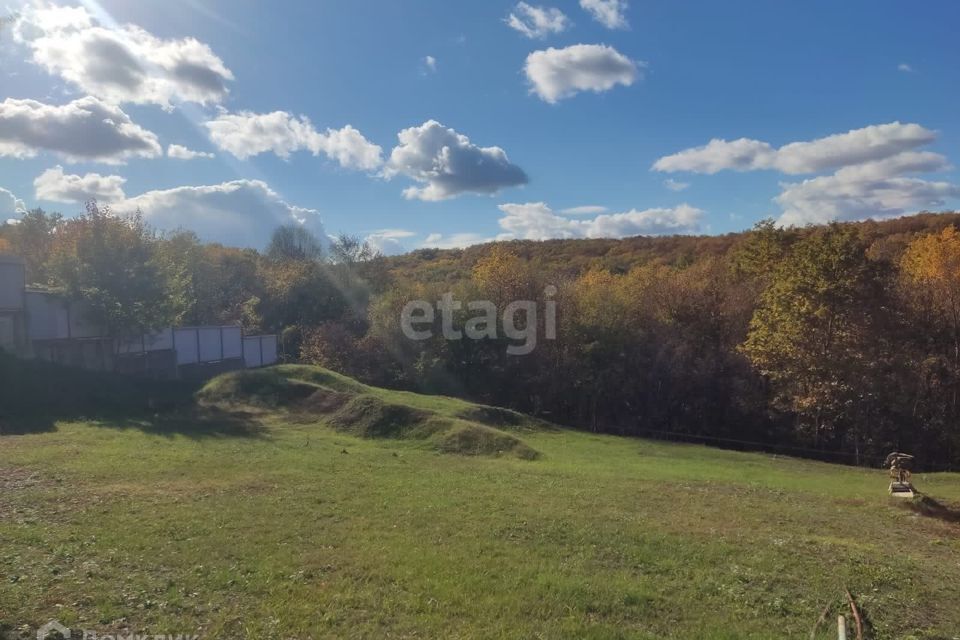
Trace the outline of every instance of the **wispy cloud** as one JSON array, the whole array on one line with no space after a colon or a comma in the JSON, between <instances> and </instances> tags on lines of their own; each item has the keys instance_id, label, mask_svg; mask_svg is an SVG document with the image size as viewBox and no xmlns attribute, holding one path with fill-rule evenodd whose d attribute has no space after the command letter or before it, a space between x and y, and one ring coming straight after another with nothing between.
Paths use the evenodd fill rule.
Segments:
<instances>
[{"instance_id":1,"label":"wispy cloud","mask_svg":"<svg viewBox=\"0 0 960 640\"><path fill-rule=\"evenodd\" d=\"M519 2L505 20L506 24L518 32L531 39L541 39L553 34L561 33L571 26L571 22L563 12L556 8L530 5L525 2Z\"/></svg>"},{"instance_id":2,"label":"wispy cloud","mask_svg":"<svg viewBox=\"0 0 960 640\"><path fill-rule=\"evenodd\" d=\"M628 5L626 0L580 0L580 6L592 16L594 20L600 23L610 29L626 29L629 25L625 16Z\"/></svg>"}]
</instances>

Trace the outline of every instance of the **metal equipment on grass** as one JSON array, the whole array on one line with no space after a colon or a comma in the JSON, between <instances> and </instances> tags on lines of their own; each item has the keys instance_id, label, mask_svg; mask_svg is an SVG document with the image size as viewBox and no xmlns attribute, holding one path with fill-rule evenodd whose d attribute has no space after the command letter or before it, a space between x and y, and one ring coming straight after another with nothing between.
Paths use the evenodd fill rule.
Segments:
<instances>
[{"instance_id":1,"label":"metal equipment on grass","mask_svg":"<svg viewBox=\"0 0 960 640\"><path fill-rule=\"evenodd\" d=\"M889 487L889 492L893 497L904 498L914 498L914 489L910 481L912 464L914 459L913 455L897 452L891 452L886 459L884 465L888 467L891 479Z\"/></svg>"}]
</instances>

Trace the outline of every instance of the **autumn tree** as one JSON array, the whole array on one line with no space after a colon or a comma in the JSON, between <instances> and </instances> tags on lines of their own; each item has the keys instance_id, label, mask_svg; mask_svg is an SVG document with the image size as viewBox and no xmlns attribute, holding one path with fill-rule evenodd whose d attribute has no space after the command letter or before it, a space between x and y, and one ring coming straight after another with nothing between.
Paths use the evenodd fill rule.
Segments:
<instances>
[{"instance_id":1,"label":"autumn tree","mask_svg":"<svg viewBox=\"0 0 960 640\"><path fill-rule=\"evenodd\" d=\"M960 414L960 300L960 234L954 226L948 226L941 233L921 235L909 244L901 259L899 289L909 331L911 378L904 380L905 385L914 390L912 415L919 420L916 431L926 440L946 444L950 451L960 447L960 434L956 427Z\"/></svg>"},{"instance_id":2,"label":"autumn tree","mask_svg":"<svg viewBox=\"0 0 960 640\"><path fill-rule=\"evenodd\" d=\"M739 244L732 251L732 267L736 275L765 279L771 275L787 253L791 244L796 240L796 231L777 226L774 220L768 218L755 224L752 230L747 233Z\"/></svg>"},{"instance_id":3,"label":"autumn tree","mask_svg":"<svg viewBox=\"0 0 960 640\"><path fill-rule=\"evenodd\" d=\"M366 241L357 236L346 234L339 234L335 240L331 243L330 252L331 261L337 264L352 265L356 263L365 262L378 257L378 252Z\"/></svg>"},{"instance_id":4,"label":"autumn tree","mask_svg":"<svg viewBox=\"0 0 960 640\"><path fill-rule=\"evenodd\" d=\"M881 391L869 386L869 367L875 344L872 340L870 308L879 294L861 241L855 228L835 224L815 231L796 243L778 267L753 317L743 351L773 385L778 406L796 414L799 419L798 427L815 443L843 438L846 430L856 425L856 414L861 404L870 400L867 396Z\"/></svg>"},{"instance_id":5,"label":"autumn tree","mask_svg":"<svg viewBox=\"0 0 960 640\"><path fill-rule=\"evenodd\" d=\"M905 290L922 311L928 315L929 320L945 334L951 346L953 364L960 371L960 234L954 226L946 227L940 234L930 234L919 237L909 245L901 261L902 284Z\"/></svg>"},{"instance_id":6,"label":"autumn tree","mask_svg":"<svg viewBox=\"0 0 960 640\"><path fill-rule=\"evenodd\" d=\"M319 239L307 229L299 224L288 224L276 228L272 235L266 251L267 258L274 261L288 261L293 260L308 261L321 259L323 255L323 247Z\"/></svg>"},{"instance_id":7,"label":"autumn tree","mask_svg":"<svg viewBox=\"0 0 960 640\"><path fill-rule=\"evenodd\" d=\"M175 307L175 323L187 325L220 324L240 324L249 329L256 330L260 320L249 313L250 306L255 306L263 292L258 273L259 255L256 251L203 243L191 232L182 230L165 235L157 244L158 259L161 263L171 291L171 299Z\"/></svg>"},{"instance_id":8,"label":"autumn tree","mask_svg":"<svg viewBox=\"0 0 960 640\"><path fill-rule=\"evenodd\" d=\"M5 236L10 252L22 258L25 262L27 282L34 284L48 284L49 276L48 262L51 256L54 243L54 232L62 224L63 218L59 213L48 213L41 209L34 209L24 214L15 224L4 225Z\"/></svg>"},{"instance_id":9,"label":"autumn tree","mask_svg":"<svg viewBox=\"0 0 960 640\"><path fill-rule=\"evenodd\" d=\"M521 299L529 299L535 295L535 279L528 262L504 246L496 246L476 263L472 270L471 280L479 295L483 296L500 308L511 301Z\"/></svg>"},{"instance_id":10,"label":"autumn tree","mask_svg":"<svg viewBox=\"0 0 960 640\"><path fill-rule=\"evenodd\" d=\"M175 314L174 301L157 250L158 240L139 214L121 218L91 202L83 215L60 222L54 235L48 265L50 281L73 299L85 302L94 320L100 323L113 335L129 335L168 325L173 321Z\"/></svg>"}]
</instances>

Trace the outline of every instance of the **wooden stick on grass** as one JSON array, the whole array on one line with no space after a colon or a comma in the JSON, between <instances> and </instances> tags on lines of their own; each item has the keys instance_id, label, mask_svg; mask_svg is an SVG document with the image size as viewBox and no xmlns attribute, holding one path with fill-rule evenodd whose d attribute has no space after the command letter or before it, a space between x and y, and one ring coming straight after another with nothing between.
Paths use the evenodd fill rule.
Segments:
<instances>
[{"instance_id":1,"label":"wooden stick on grass","mask_svg":"<svg viewBox=\"0 0 960 640\"><path fill-rule=\"evenodd\" d=\"M856 624L856 634L857 640L863 640L863 627L862 620L852 595L848 588L845 588L846 595Z\"/></svg>"}]
</instances>

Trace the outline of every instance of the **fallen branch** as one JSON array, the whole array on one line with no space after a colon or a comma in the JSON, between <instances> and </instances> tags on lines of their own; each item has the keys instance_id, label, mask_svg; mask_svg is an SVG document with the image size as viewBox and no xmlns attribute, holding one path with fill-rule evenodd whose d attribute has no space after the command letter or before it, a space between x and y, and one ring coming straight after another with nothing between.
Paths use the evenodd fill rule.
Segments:
<instances>
[{"instance_id":1,"label":"fallen branch","mask_svg":"<svg viewBox=\"0 0 960 640\"><path fill-rule=\"evenodd\" d=\"M856 627L857 640L863 640L863 626L861 617L855 603L855 601L849 589L845 588L845 590L849 605L855 621Z\"/></svg>"}]
</instances>

